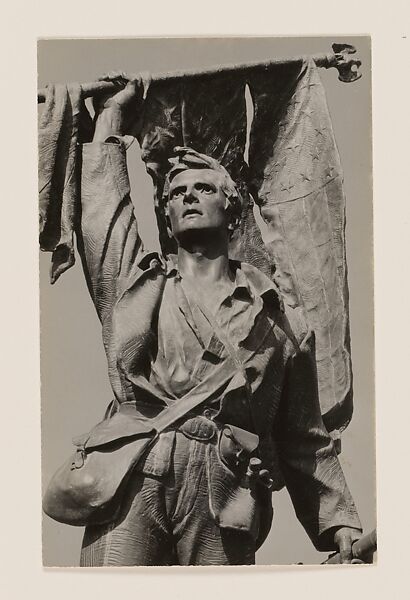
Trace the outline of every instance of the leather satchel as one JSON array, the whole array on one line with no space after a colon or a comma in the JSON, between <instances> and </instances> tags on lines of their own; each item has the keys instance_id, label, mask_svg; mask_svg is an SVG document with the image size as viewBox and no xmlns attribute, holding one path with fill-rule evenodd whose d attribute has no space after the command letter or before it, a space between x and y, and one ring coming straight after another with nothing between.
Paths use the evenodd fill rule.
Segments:
<instances>
[{"instance_id":1,"label":"leather satchel","mask_svg":"<svg viewBox=\"0 0 410 600\"><path fill-rule=\"evenodd\" d=\"M50 482L43 499L43 509L46 514L55 520L66 524L80 526L105 523L114 519L119 509L122 492L132 471L144 453L157 437L153 425L130 415L117 414L101 422L89 433L75 440L76 450L56 472Z\"/></svg>"},{"instance_id":2,"label":"leather satchel","mask_svg":"<svg viewBox=\"0 0 410 600\"><path fill-rule=\"evenodd\" d=\"M73 440L76 450L54 475L47 488L43 500L43 511L54 520L70 525L81 526L107 523L113 520L119 511L124 490L131 473L144 454L156 440L160 433L184 417L190 412L212 397L212 389L216 396L218 391L223 389L236 372L236 366L222 363L214 369L211 377L205 379L186 395L151 419L143 418L134 410L121 410L98 424L88 433Z\"/></svg>"}]
</instances>

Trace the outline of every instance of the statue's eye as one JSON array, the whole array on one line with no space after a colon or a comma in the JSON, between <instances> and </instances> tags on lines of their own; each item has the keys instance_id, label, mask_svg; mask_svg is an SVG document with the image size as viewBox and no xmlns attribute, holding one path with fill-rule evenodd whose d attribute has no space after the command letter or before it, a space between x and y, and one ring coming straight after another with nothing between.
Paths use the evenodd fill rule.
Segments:
<instances>
[{"instance_id":1,"label":"statue's eye","mask_svg":"<svg viewBox=\"0 0 410 600\"><path fill-rule=\"evenodd\" d=\"M199 183L195 185L195 187L197 190L207 194L210 194L214 192L215 190L213 186L209 184L205 183Z\"/></svg>"},{"instance_id":2,"label":"statue's eye","mask_svg":"<svg viewBox=\"0 0 410 600\"><path fill-rule=\"evenodd\" d=\"M171 194L171 199L174 199L182 196L185 192L185 188L181 187L178 187L174 189Z\"/></svg>"}]
</instances>

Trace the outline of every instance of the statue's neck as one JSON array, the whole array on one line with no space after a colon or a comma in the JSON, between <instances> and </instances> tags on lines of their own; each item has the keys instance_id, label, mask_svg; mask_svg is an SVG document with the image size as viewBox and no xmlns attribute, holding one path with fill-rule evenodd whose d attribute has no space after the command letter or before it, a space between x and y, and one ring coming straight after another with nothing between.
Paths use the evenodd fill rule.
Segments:
<instances>
[{"instance_id":1,"label":"statue's neck","mask_svg":"<svg viewBox=\"0 0 410 600\"><path fill-rule=\"evenodd\" d=\"M210 285L232 280L229 267L228 252L228 239L220 237L222 239L214 238L209 241L201 241L197 239L191 243L184 243L178 246L178 268L179 272L183 278L192 282L196 282L201 289L205 285Z\"/></svg>"}]
</instances>

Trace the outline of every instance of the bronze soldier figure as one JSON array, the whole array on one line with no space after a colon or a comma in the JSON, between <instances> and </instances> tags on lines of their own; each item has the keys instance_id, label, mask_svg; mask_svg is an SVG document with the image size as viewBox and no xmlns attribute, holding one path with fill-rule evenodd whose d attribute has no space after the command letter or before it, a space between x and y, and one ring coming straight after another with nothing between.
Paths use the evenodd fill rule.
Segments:
<instances>
[{"instance_id":1,"label":"bronze soldier figure","mask_svg":"<svg viewBox=\"0 0 410 600\"><path fill-rule=\"evenodd\" d=\"M202 402L160 433L133 469L125 485L119 509L108 523L87 525L82 547L81 566L254 564L256 551L269 533L272 517L271 492L287 485L298 517L318 550L340 550L343 562L350 562L352 543L360 537L361 526L331 439L322 421L318 400L314 338L299 308L283 308L279 293L272 281L255 267L228 259L228 242L241 214L241 196L228 173L216 160L187 148L177 148L167 179L166 214L170 231L178 244L177 255L167 259L143 248L130 196L124 135L130 132L140 95L140 81L130 81L124 89L106 98L98 107L93 141L82 147L80 248L85 276L101 322L110 378L115 397L106 416L134 413L147 423L200 389L207 390Z\"/></svg>"}]
</instances>

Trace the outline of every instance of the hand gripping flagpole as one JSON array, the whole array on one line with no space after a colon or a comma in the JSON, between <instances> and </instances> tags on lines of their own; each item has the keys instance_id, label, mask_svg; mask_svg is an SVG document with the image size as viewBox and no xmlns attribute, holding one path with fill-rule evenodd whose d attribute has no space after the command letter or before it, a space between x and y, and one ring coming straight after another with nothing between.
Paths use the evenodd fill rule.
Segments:
<instances>
[{"instance_id":1,"label":"hand gripping flagpole","mask_svg":"<svg viewBox=\"0 0 410 600\"><path fill-rule=\"evenodd\" d=\"M372 564L373 562L373 556L377 549L377 534L375 529L370 533L363 536L352 545L353 562ZM341 562L340 552L330 555L328 559L322 563L329 565L342 563Z\"/></svg>"},{"instance_id":2,"label":"hand gripping flagpole","mask_svg":"<svg viewBox=\"0 0 410 600\"><path fill-rule=\"evenodd\" d=\"M300 62L305 57L296 57L292 58L280 59L217 66L208 68L152 74L151 82L175 82L190 79L212 77L218 75L242 72L244 74L249 71L256 72L269 71L270 67ZM327 68L336 68L339 74L338 79L343 82L350 83L358 80L361 76L359 69L361 65L361 61L351 56L356 53L355 47L348 44L336 44L332 44L333 53L312 55L312 57L318 67ZM113 92L121 87L117 82L97 81L82 84L83 98L96 96L100 94ZM38 92L38 103L44 103L46 95L46 90L41 88Z\"/></svg>"}]
</instances>

